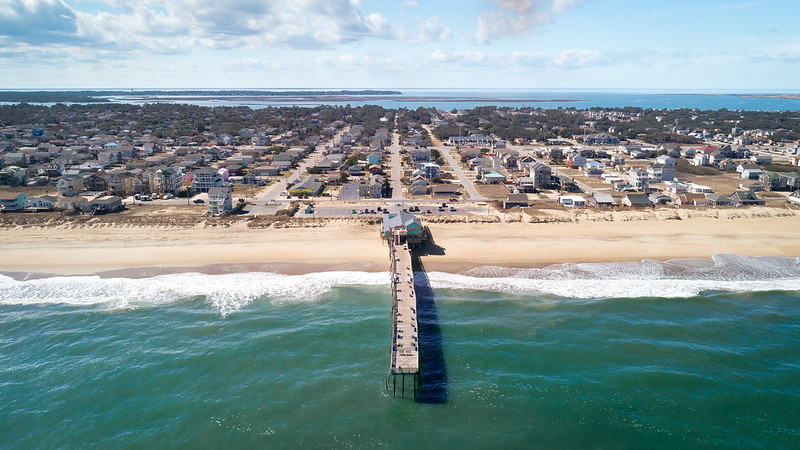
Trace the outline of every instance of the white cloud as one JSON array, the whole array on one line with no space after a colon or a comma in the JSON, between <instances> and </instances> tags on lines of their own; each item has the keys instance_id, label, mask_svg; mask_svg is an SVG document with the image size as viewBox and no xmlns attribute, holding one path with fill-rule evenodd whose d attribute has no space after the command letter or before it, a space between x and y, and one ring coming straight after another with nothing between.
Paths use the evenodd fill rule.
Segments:
<instances>
[{"instance_id":1,"label":"white cloud","mask_svg":"<svg viewBox=\"0 0 800 450\"><path fill-rule=\"evenodd\" d=\"M478 25L474 36L478 43L485 44L490 42L494 38L502 36L525 36L531 32L533 23L531 16L525 15L510 16L504 13L497 11L481 12L478 19Z\"/></svg>"},{"instance_id":2,"label":"white cloud","mask_svg":"<svg viewBox=\"0 0 800 450\"><path fill-rule=\"evenodd\" d=\"M483 53L485 52L467 51L453 52L440 50L436 50L428 56L428 60L433 63L446 63L466 68L479 64L483 64L495 66L504 70L519 68L550 68L571 69L606 66L615 63L627 63L636 58L636 55L629 58L621 57L615 53L590 50L581 50L574 49L552 54L541 52Z\"/></svg>"},{"instance_id":3,"label":"white cloud","mask_svg":"<svg viewBox=\"0 0 800 450\"><path fill-rule=\"evenodd\" d=\"M244 0L144 0L133 2L118 0L100 0L105 4L122 11L118 13L100 12L89 13L74 10L62 0L0 0L0 43L65 44L86 47L165 52L189 52L198 46L212 49L268 47L297 48L333 48L339 45L366 39L394 39L396 33L380 13L365 14L360 8L361 0L280 0L266 1Z\"/></svg>"},{"instance_id":4,"label":"white cloud","mask_svg":"<svg viewBox=\"0 0 800 450\"><path fill-rule=\"evenodd\" d=\"M597 51L579 50L573 50L564 51L553 56L552 61L553 65L564 68L579 68L592 66L603 65L607 63L610 57L602 52Z\"/></svg>"},{"instance_id":5,"label":"white cloud","mask_svg":"<svg viewBox=\"0 0 800 450\"><path fill-rule=\"evenodd\" d=\"M552 8L553 12L557 13L561 13L566 11L571 8L580 4L585 0L553 0Z\"/></svg>"},{"instance_id":6,"label":"white cloud","mask_svg":"<svg viewBox=\"0 0 800 450\"><path fill-rule=\"evenodd\" d=\"M471 64L488 62L496 57L480 52L471 51L451 52L439 50L435 50L428 58L434 62L445 63Z\"/></svg>"},{"instance_id":7,"label":"white cloud","mask_svg":"<svg viewBox=\"0 0 800 450\"><path fill-rule=\"evenodd\" d=\"M419 5L417 1L411 0L405 0L407 1L403 1L400 5L402 7L418 7Z\"/></svg>"},{"instance_id":8,"label":"white cloud","mask_svg":"<svg viewBox=\"0 0 800 450\"><path fill-rule=\"evenodd\" d=\"M410 32L402 27L398 27L398 35L408 43L413 44L442 41L448 39L452 36L452 30L448 27L441 25L438 17L428 17L419 22L416 32Z\"/></svg>"},{"instance_id":9,"label":"white cloud","mask_svg":"<svg viewBox=\"0 0 800 450\"><path fill-rule=\"evenodd\" d=\"M473 36L478 43L484 44L489 43L492 39L505 36L525 36L529 34L539 25L553 21L554 15L563 13L571 8L584 2L584 0L491 0L500 8L481 12L478 17L478 25Z\"/></svg>"},{"instance_id":10,"label":"white cloud","mask_svg":"<svg viewBox=\"0 0 800 450\"><path fill-rule=\"evenodd\" d=\"M67 6L62 0L0 0L0 42L6 41L39 44L57 43L69 40L74 36L77 30L77 18L74 11Z\"/></svg>"}]
</instances>

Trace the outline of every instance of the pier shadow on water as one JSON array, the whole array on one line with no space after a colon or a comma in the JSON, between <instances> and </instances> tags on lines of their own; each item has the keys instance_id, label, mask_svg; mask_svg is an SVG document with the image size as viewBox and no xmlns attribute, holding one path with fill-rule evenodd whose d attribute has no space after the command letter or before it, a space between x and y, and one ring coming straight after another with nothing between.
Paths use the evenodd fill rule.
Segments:
<instances>
[{"instance_id":1,"label":"pier shadow on water","mask_svg":"<svg viewBox=\"0 0 800 450\"><path fill-rule=\"evenodd\" d=\"M417 252L412 252L412 267L415 273L415 289L417 300L417 316L419 331L421 365L420 372L421 387L418 396L418 401L422 403L445 403L447 399L447 374L443 351L443 342L433 290L426 272Z\"/></svg>"}]
</instances>

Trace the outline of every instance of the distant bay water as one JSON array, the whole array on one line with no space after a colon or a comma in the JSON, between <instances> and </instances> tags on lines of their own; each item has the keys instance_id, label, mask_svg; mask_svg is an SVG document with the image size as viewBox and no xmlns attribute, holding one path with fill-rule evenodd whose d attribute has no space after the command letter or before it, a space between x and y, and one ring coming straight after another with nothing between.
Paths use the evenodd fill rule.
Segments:
<instances>
[{"instance_id":1,"label":"distant bay water","mask_svg":"<svg viewBox=\"0 0 800 450\"><path fill-rule=\"evenodd\" d=\"M645 91L598 91L542 90L414 89L397 89L402 94L382 96L361 96L325 98L303 97L299 96L289 97L232 98L208 97L159 97L157 101L173 103L187 103L202 106L247 106L255 109L273 106L316 106L320 105L339 106L349 105L354 106L377 105L389 109L405 108L414 109L419 107L434 108L449 111L453 109L470 109L482 106L517 107L528 107L548 109L565 108L587 109L594 107L616 108L631 107L669 109L687 108L705 110L715 110L722 109L758 111L785 111L800 110L800 99L767 97L774 94L753 92L731 93L696 93ZM134 95L113 97L111 101L140 104L157 100L152 97L138 97Z\"/></svg>"},{"instance_id":2,"label":"distant bay water","mask_svg":"<svg viewBox=\"0 0 800 450\"><path fill-rule=\"evenodd\" d=\"M0 275L0 448L217 448L221 447L294 448L612 448L796 448L800 433L800 261L796 258L751 258L720 254L713 259L557 265L540 269L479 268L463 274L416 274L420 302L420 334L423 352L423 402L393 397L386 391L391 323L388 273L338 272L285 275L266 273L172 274L140 279L87 277L14 278Z\"/></svg>"},{"instance_id":3,"label":"distant bay water","mask_svg":"<svg viewBox=\"0 0 800 450\"><path fill-rule=\"evenodd\" d=\"M328 95L296 95L293 89L271 89L271 95L266 96L250 95L212 95L189 95L172 94L168 88L156 96L151 92L143 94L133 90L128 94L108 96L112 102L134 104L157 103L188 104L203 106L246 106L256 109L268 107L329 105L334 106L349 105L353 106L376 105L391 109L402 108L415 109L419 107L436 108L443 110L468 109L482 106L552 108L568 108L585 109L595 107L616 108L631 107L667 109L687 108L705 110L723 109L757 111L791 111L800 110L800 101L795 93L751 90L734 92L631 90L536 90L514 89L406 89L390 89L401 93L397 95ZM277 91L285 91L287 96L273 95Z\"/></svg>"}]
</instances>

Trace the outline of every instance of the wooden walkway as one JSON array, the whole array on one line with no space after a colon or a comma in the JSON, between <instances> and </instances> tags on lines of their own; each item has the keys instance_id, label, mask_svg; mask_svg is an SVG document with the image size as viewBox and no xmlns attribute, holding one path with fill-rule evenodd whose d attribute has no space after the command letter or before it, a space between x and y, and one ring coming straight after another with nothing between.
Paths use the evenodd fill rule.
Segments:
<instances>
[{"instance_id":1,"label":"wooden walkway","mask_svg":"<svg viewBox=\"0 0 800 450\"><path fill-rule=\"evenodd\" d=\"M390 377L392 381L394 395L397 391L397 375L401 376L402 383L401 390L404 397L405 390L405 375L411 375L415 398L419 382L420 365L417 314L417 304L410 251L407 244L396 242L395 239L390 239L390 249L393 302L392 312L393 322L392 348L391 352ZM389 380L387 378L387 389Z\"/></svg>"}]
</instances>

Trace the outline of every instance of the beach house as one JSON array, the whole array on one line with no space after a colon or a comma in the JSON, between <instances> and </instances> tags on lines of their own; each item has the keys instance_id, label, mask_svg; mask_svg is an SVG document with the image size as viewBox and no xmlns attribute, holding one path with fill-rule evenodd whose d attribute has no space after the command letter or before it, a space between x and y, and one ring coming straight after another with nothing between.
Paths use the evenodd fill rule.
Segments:
<instances>
[{"instance_id":1,"label":"beach house","mask_svg":"<svg viewBox=\"0 0 800 450\"><path fill-rule=\"evenodd\" d=\"M656 182L664 182L673 181L675 174L675 166L661 163L657 163L655 164L649 165L647 171L651 181Z\"/></svg>"},{"instance_id":2,"label":"beach house","mask_svg":"<svg viewBox=\"0 0 800 450\"><path fill-rule=\"evenodd\" d=\"M76 195L84 190L83 179L78 176L63 176L57 181L56 186L57 190L61 196L68 197L72 197Z\"/></svg>"},{"instance_id":3,"label":"beach house","mask_svg":"<svg viewBox=\"0 0 800 450\"><path fill-rule=\"evenodd\" d=\"M192 178L192 190L195 192L208 192L208 190L214 187L223 187L223 181L221 176L216 168L208 167L204 167L191 172Z\"/></svg>"},{"instance_id":4,"label":"beach house","mask_svg":"<svg viewBox=\"0 0 800 450\"><path fill-rule=\"evenodd\" d=\"M737 207L741 206L758 205L764 205L765 201L757 196L754 192L746 191L735 191L730 197L732 205Z\"/></svg>"},{"instance_id":5,"label":"beach house","mask_svg":"<svg viewBox=\"0 0 800 450\"><path fill-rule=\"evenodd\" d=\"M0 212L6 212L19 211L29 206L28 193L12 192L0 192Z\"/></svg>"},{"instance_id":6,"label":"beach house","mask_svg":"<svg viewBox=\"0 0 800 450\"><path fill-rule=\"evenodd\" d=\"M647 194L635 193L628 193L622 198L621 203L622 205L630 207L649 207L653 205L649 198Z\"/></svg>"},{"instance_id":7,"label":"beach house","mask_svg":"<svg viewBox=\"0 0 800 450\"><path fill-rule=\"evenodd\" d=\"M370 175L367 179L360 182L358 188L359 197L374 198L380 198L385 197L388 192L388 187L383 176L379 175Z\"/></svg>"},{"instance_id":8,"label":"beach house","mask_svg":"<svg viewBox=\"0 0 800 450\"><path fill-rule=\"evenodd\" d=\"M215 187L208 190L208 212L214 215L221 215L228 211L232 210L232 198L231 189L228 187Z\"/></svg>"},{"instance_id":9,"label":"beach house","mask_svg":"<svg viewBox=\"0 0 800 450\"><path fill-rule=\"evenodd\" d=\"M576 195L563 195L559 197L559 204L570 207L578 207L586 205L586 200L584 197Z\"/></svg>"},{"instance_id":10,"label":"beach house","mask_svg":"<svg viewBox=\"0 0 800 450\"><path fill-rule=\"evenodd\" d=\"M540 162L535 162L529 165L529 175L533 180L533 187L536 189L542 189L551 187L552 183L552 169L548 166Z\"/></svg>"},{"instance_id":11,"label":"beach house","mask_svg":"<svg viewBox=\"0 0 800 450\"><path fill-rule=\"evenodd\" d=\"M289 195L300 196L315 196L321 193L324 185L313 176L307 176L292 186L288 191Z\"/></svg>"},{"instance_id":12,"label":"beach house","mask_svg":"<svg viewBox=\"0 0 800 450\"><path fill-rule=\"evenodd\" d=\"M648 172L640 168L631 168L628 172L629 183L635 191L647 191L649 188L649 182L650 180Z\"/></svg>"},{"instance_id":13,"label":"beach house","mask_svg":"<svg viewBox=\"0 0 800 450\"><path fill-rule=\"evenodd\" d=\"M56 202L58 201L58 197L54 196L44 195L45 196L40 196L33 199L29 201L29 207L36 209L34 210L47 211L52 210L55 206Z\"/></svg>"}]
</instances>

